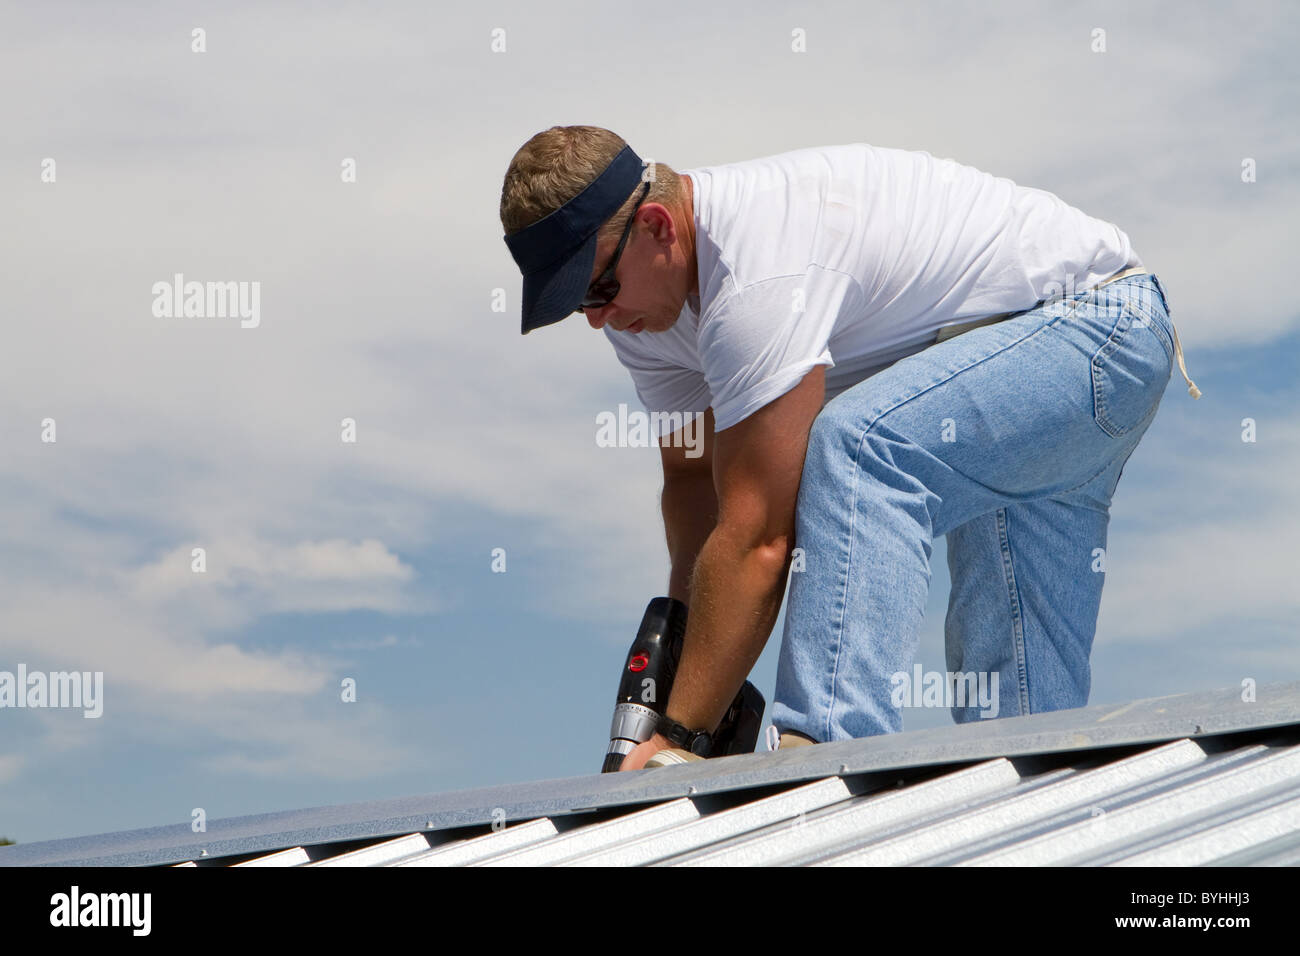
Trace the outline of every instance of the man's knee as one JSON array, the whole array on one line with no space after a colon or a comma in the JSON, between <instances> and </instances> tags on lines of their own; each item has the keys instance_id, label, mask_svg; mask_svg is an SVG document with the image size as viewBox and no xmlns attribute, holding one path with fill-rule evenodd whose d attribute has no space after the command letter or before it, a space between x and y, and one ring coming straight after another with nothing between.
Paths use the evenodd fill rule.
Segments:
<instances>
[{"instance_id":1,"label":"man's knee","mask_svg":"<svg viewBox=\"0 0 1300 956\"><path fill-rule=\"evenodd\" d=\"M851 454L861 431L860 425L847 413L844 405L832 403L823 408L814 420L809 433L805 467L814 467L818 465L826 465L837 460L842 460L846 454Z\"/></svg>"}]
</instances>

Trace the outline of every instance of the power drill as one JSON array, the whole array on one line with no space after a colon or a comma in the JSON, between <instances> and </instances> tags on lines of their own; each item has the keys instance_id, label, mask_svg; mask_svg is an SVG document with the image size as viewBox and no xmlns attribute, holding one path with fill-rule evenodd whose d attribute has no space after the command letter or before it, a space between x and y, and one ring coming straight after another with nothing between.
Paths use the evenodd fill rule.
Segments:
<instances>
[{"instance_id":1,"label":"power drill","mask_svg":"<svg viewBox=\"0 0 1300 956\"><path fill-rule=\"evenodd\" d=\"M649 602L635 640L630 649L622 672L610 734L610 740L601 773L618 771L626 755L654 734L658 719L667 705L681 654L686 626L687 605L671 597L656 597ZM747 679L714 733L709 758L755 751L766 701L760 693Z\"/></svg>"}]
</instances>

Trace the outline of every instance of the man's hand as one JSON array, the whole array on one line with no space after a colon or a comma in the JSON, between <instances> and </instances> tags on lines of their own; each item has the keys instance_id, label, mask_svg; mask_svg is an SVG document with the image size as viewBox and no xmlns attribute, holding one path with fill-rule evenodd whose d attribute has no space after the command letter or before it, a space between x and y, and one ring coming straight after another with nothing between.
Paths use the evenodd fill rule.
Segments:
<instances>
[{"instance_id":1,"label":"man's hand","mask_svg":"<svg viewBox=\"0 0 1300 956\"><path fill-rule=\"evenodd\" d=\"M671 749L673 744L656 732L650 739L634 748L624 759L619 771L643 769L646 762L655 754L662 750Z\"/></svg>"}]
</instances>

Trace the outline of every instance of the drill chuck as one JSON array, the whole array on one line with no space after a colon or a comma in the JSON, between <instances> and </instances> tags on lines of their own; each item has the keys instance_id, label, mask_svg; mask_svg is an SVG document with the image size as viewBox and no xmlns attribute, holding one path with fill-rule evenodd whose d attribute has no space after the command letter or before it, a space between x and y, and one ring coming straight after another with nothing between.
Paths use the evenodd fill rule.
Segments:
<instances>
[{"instance_id":1,"label":"drill chuck","mask_svg":"<svg viewBox=\"0 0 1300 956\"><path fill-rule=\"evenodd\" d=\"M610 743L602 772L616 771L621 765L622 759L639 744L649 739L654 734L659 714L645 706L621 701L616 706L610 733Z\"/></svg>"}]
</instances>

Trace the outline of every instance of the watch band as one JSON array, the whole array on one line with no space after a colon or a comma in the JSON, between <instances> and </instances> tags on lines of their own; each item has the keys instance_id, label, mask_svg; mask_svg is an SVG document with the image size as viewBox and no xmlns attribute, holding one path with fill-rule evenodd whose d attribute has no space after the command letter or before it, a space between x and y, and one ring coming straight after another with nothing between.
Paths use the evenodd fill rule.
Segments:
<instances>
[{"instance_id":1,"label":"watch band","mask_svg":"<svg viewBox=\"0 0 1300 956\"><path fill-rule=\"evenodd\" d=\"M711 732L703 730L692 731L684 725L671 719L665 714L661 714L656 727L656 731L668 740L676 747L682 748L698 756L707 757L712 749L713 740Z\"/></svg>"}]
</instances>

